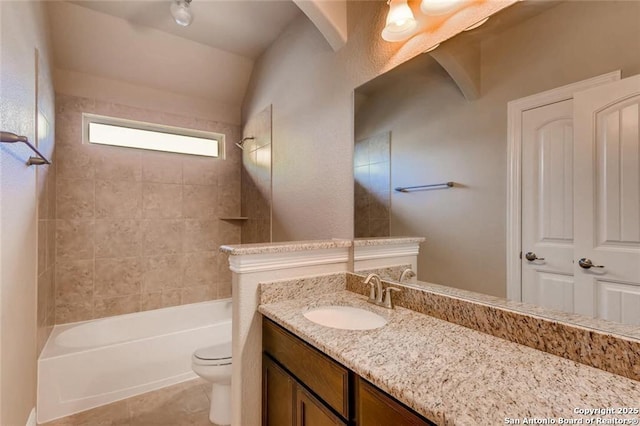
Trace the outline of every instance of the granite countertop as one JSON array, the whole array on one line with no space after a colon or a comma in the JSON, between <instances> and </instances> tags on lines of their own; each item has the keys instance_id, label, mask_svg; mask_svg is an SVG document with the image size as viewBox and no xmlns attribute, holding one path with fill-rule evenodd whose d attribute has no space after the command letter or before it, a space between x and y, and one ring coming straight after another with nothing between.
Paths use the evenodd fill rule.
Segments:
<instances>
[{"instance_id":1,"label":"granite countertop","mask_svg":"<svg viewBox=\"0 0 640 426\"><path fill-rule=\"evenodd\" d=\"M429 316L399 307L389 310L366 303L366 297L345 290L260 305L260 312L364 378L439 425L483 425L512 424L507 419L518 419L522 425L524 419L553 419L560 425L559 419L594 419L594 424L614 424L596 423L598 419L626 419L627 424L637 424L640 415L598 414L587 415L576 413L575 409L603 409L623 407L640 408L640 382L629 379ZM389 323L380 329L360 331L334 329L315 324L304 317L302 313L312 306L351 305L374 311L387 318Z\"/></svg>"},{"instance_id":2,"label":"granite countertop","mask_svg":"<svg viewBox=\"0 0 640 426\"><path fill-rule=\"evenodd\" d=\"M372 238L357 238L353 240L353 247L373 246L388 245L393 245L409 243L421 243L425 241L425 237L376 237Z\"/></svg>"},{"instance_id":3,"label":"granite countertop","mask_svg":"<svg viewBox=\"0 0 640 426\"><path fill-rule=\"evenodd\" d=\"M220 252L232 255L266 254L271 253L280 253L300 251L320 249L347 248L352 246L352 241L345 239L330 239L326 240L292 241L291 242L269 243L242 244L234 245L224 245L220 247Z\"/></svg>"}]
</instances>

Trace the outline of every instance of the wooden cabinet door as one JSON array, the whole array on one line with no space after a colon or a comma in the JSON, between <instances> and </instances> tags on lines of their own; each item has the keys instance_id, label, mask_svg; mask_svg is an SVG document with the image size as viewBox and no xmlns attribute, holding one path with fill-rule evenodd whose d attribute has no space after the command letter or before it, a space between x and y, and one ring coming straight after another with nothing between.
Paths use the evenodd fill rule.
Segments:
<instances>
[{"instance_id":1,"label":"wooden cabinet door","mask_svg":"<svg viewBox=\"0 0 640 426\"><path fill-rule=\"evenodd\" d=\"M430 426L434 424L423 418L372 385L358 377L357 394L356 400L357 422L357 426Z\"/></svg>"},{"instance_id":2,"label":"wooden cabinet door","mask_svg":"<svg viewBox=\"0 0 640 426\"><path fill-rule=\"evenodd\" d=\"M263 408L262 422L263 426L294 426L294 415L295 393L296 382L280 367L268 356L263 356L263 399L262 410Z\"/></svg>"},{"instance_id":3,"label":"wooden cabinet door","mask_svg":"<svg viewBox=\"0 0 640 426\"><path fill-rule=\"evenodd\" d=\"M296 389L296 426L346 426L346 423L333 413L321 402L315 398L305 389L303 387L298 385Z\"/></svg>"}]
</instances>

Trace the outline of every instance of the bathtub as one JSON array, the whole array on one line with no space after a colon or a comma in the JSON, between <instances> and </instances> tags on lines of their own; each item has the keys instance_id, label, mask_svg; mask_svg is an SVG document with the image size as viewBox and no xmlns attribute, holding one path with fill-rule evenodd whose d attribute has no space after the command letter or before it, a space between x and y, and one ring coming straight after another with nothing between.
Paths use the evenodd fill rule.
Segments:
<instances>
[{"instance_id":1,"label":"bathtub","mask_svg":"<svg viewBox=\"0 0 640 426\"><path fill-rule=\"evenodd\" d=\"M37 415L38 424L197 377L191 368L191 354L198 348L231 340L231 299L224 299L124 315L76 323L55 326L38 361L38 382Z\"/></svg>"}]
</instances>

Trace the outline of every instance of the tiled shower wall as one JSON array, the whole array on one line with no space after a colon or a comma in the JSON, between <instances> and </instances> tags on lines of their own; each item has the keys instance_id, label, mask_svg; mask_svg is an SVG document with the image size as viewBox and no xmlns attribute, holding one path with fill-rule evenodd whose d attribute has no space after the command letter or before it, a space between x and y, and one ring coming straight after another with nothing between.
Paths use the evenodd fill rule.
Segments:
<instances>
[{"instance_id":1,"label":"tiled shower wall","mask_svg":"<svg viewBox=\"0 0 640 426\"><path fill-rule=\"evenodd\" d=\"M37 228L38 238L37 247L37 353L40 354L55 322L55 235L56 225L55 218L56 210L55 195L56 191L55 168L55 161L50 165L36 167L37 195L38 199ZM37 118L37 140L38 149L48 158L53 158L55 145L55 125L54 96L52 84L46 81L45 73L39 70L38 74L37 107L38 111ZM38 57L38 65L42 64L40 57Z\"/></svg>"},{"instance_id":2,"label":"tiled shower wall","mask_svg":"<svg viewBox=\"0 0 640 426\"><path fill-rule=\"evenodd\" d=\"M241 135L239 126L191 118L89 99L58 94L56 98L56 189L56 271L55 276L56 324L122 314L231 296L231 280L226 257L218 252L219 245L240 243L240 225L218 218L240 215L240 152L234 145ZM116 147L82 144L82 112L187 128L225 134L225 158L210 158Z\"/></svg>"},{"instance_id":3,"label":"tiled shower wall","mask_svg":"<svg viewBox=\"0 0 640 426\"><path fill-rule=\"evenodd\" d=\"M271 190L272 136L272 107L269 106L248 120L244 128L243 137L253 137L253 140L248 140L243 144L242 159L242 202L241 209L243 217L247 217L242 226L242 243L258 243L271 242L271 206L272 194Z\"/></svg>"},{"instance_id":4,"label":"tiled shower wall","mask_svg":"<svg viewBox=\"0 0 640 426\"><path fill-rule=\"evenodd\" d=\"M365 237L384 237L390 235L390 140L391 136L390 132L386 132L356 141L354 152L354 175L355 181L354 196L355 200L354 215L354 233L356 238Z\"/></svg>"}]
</instances>

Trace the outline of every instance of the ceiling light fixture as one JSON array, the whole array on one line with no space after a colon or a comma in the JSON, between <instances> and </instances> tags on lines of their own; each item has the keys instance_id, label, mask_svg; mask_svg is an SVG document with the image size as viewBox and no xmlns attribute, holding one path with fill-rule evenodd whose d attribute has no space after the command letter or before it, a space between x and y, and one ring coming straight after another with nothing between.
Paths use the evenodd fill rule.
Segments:
<instances>
[{"instance_id":1,"label":"ceiling light fixture","mask_svg":"<svg viewBox=\"0 0 640 426\"><path fill-rule=\"evenodd\" d=\"M185 27L190 25L193 19L193 16L190 8L190 4L192 0L176 0L171 3L170 9L171 14L175 20L178 25Z\"/></svg>"},{"instance_id":2,"label":"ceiling light fixture","mask_svg":"<svg viewBox=\"0 0 640 426\"><path fill-rule=\"evenodd\" d=\"M407 3L407 0L389 0L387 3L390 8L386 20L386 25L382 32L382 38L387 41L394 42L406 40L414 34L415 34L417 23L411 10Z\"/></svg>"},{"instance_id":3,"label":"ceiling light fixture","mask_svg":"<svg viewBox=\"0 0 640 426\"><path fill-rule=\"evenodd\" d=\"M486 23L489 19L489 17L487 17L466 28L464 31L469 31L477 28Z\"/></svg>"}]
</instances>

